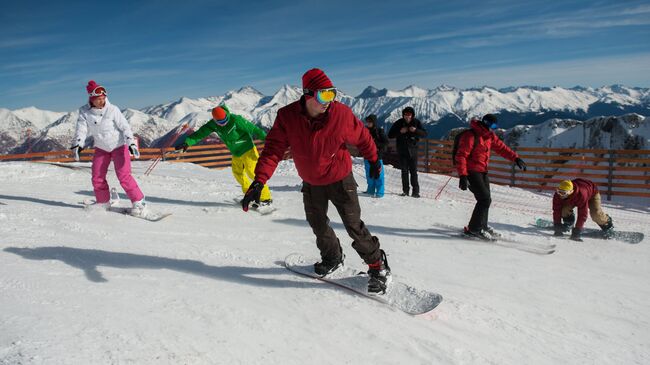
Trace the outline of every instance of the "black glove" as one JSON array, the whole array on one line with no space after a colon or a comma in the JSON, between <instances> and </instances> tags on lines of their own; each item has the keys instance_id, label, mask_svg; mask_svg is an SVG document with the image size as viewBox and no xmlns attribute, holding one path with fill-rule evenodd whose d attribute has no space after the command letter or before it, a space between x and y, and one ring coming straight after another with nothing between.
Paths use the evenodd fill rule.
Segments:
<instances>
[{"instance_id":1,"label":"black glove","mask_svg":"<svg viewBox=\"0 0 650 365\"><path fill-rule=\"evenodd\" d=\"M260 202L260 198L263 187L264 189L264 184L257 180L255 180L250 186L247 191L242 201L242 207L245 212L247 212L249 208L249 204L254 200L258 205Z\"/></svg>"},{"instance_id":2,"label":"black glove","mask_svg":"<svg viewBox=\"0 0 650 365\"><path fill-rule=\"evenodd\" d=\"M467 190L468 188L469 183L468 182L468 177L465 175L461 176L460 175L459 184L459 188L462 190Z\"/></svg>"},{"instance_id":3,"label":"black glove","mask_svg":"<svg viewBox=\"0 0 650 365\"><path fill-rule=\"evenodd\" d=\"M382 167L380 160L377 160L373 162L370 162L370 170L369 172L370 178L374 179L378 179L379 178L381 173Z\"/></svg>"},{"instance_id":4,"label":"black glove","mask_svg":"<svg viewBox=\"0 0 650 365\"><path fill-rule=\"evenodd\" d=\"M130 144L128 148L131 155L132 155L137 159L139 159L140 155L138 147L134 144Z\"/></svg>"},{"instance_id":5,"label":"black glove","mask_svg":"<svg viewBox=\"0 0 650 365\"><path fill-rule=\"evenodd\" d=\"M516 158L515 161L515 163L521 170L525 171L527 170L527 166L525 162L520 158Z\"/></svg>"},{"instance_id":6,"label":"black glove","mask_svg":"<svg viewBox=\"0 0 650 365\"><path fill-rule=\"evenodd\" d=\"M563 236L565 227L561 224L554 224L554 236Z\"/></svg>"},{"instance_id":7,"label":"black glove","mask_svg":"<svg viewBox=\"0 0 650 365\"><path fill-rule=\"evenodd\" d=\"M80 154L81 152L84 148L78 145L76 145L70 148L72 150L75 161L80 161Z\"/></svg>"},{"instance_id":8,"label":"black glove","mask_svg":"<svg viewBox=\"0 0 650 365\"><path fill-rule=\"evenodd\" d=\"M175 150L182 150L182 152L186 152L189 147L189 145L188 144L184 142L184 143L174 146Z\"/></svg>"},{"instance_id":9,"label":"black glove","mask_svg":"<svg viewBox=\"0 0 650 365\"><path fill-rule=\"evenodd\" d=\"M571 232L571 234L570 239L576 241L581 242L583 241L581 237L582 231L583 230L576 227L574 227Z\"/></svg>"}]
</instances>

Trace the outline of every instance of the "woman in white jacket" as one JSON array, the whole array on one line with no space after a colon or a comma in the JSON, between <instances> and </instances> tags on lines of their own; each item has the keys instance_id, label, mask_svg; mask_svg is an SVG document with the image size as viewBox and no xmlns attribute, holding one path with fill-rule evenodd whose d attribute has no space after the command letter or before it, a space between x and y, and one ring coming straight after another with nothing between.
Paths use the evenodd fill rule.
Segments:
<instances>
[{"instance_id":1,"label":"woman in white jacket","mask_svg":"<svg viewBox=\"0 0 650 365\"><path fill-rule=\"evenodd\" d=\"M110 197L109 185L106 179L107 171L111 161L113 161L116 174L121 185L133 204L132 215L143 215L145 206L144 201L144 196L137 183L131 174L131 167L130 152L139 159L139 153L130 125L117 106L113 105L108 101L106 89L91 79L86 87L89 97L89 102L80 108L76 129L76 134L72 149L76 160L79 161L79 153L84 147L86 136L93 136L95 150L92 162L92 182L97 203L108 209Z\"/></svg>"}]
</instances>

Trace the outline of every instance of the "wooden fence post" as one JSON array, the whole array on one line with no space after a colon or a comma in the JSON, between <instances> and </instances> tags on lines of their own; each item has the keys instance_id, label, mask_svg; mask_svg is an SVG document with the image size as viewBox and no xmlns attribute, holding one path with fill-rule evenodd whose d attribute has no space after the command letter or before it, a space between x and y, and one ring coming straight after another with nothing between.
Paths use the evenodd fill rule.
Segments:
<instances>
[{"instance_id":1,"label":"wooden fence post","mask_svg":"<svg viewBox=\"0 0 650 365\"><path fill-rule=\"evenodd\" d=\"M607 200L611 201L612 194L613 174L615 159L615 150L610 149L608 152L609 154L609 160L608 179Z\"/></svg>"},{"instance_id":2,"label":"wooden fence post","mask_svg":"<svg viewBox=\"0 0 650 365\"><path fill-rule=\"evenodd\" d=\"M425 139L425 169L426 173L430 173L430 166L429 147L429 139Z\"/></svg>"},{"instance_id":3,"label":"wooden fence post","mask_svg":"<svg viewBox=\"0 0 650 365\"><path fill-rule=\"evenodd\" d=\"M511 164L511 186L515 186L515 164L513 161ZM512 150L516 153L516 147Z\"/></svg>"}]
</instances>

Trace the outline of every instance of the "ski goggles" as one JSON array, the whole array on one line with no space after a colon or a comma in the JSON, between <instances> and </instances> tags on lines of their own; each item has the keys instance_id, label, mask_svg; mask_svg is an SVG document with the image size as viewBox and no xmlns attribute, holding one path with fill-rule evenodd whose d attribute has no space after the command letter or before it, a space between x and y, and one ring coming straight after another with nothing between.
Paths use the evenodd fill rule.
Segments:
<instances>
[{"instance_id":1,"label":"ski goggles","mask_svg":"<svg viewBox=\"0 0 650 365\"><path fill-rule=\"evenodd\" d=\"M557 189L556 192L559 196L563 198L567 197L573 193L573 190L565 190Z\"/></svg>"},{"instance_id":2,"label":"ski goggles","mask_svg":"<svg viewBox=\"0 0 650 365\"><path fill-rule=\"evenodd\" d=\"M96 97L104 95L105 97L107 94L107 92L104 87L100 86L98 86L91 92L89 94L90 97Z\"/></svg>"},{"instance_id":3,"label":"ski goggles","mask_svg":"<svg viewBox=\"0 0 650 365\"><path fill-rule=\"evenodd\" d=\"M494 130L498 128L498 124L496 122L489 125L489 127L490 129Z\"/></svg>"},{"instance_id":4,"label":"ski goggles","mask_svg":"<svg viewBox=\"0 0 650 365\"><path fill-rule=\"evenodd\" d=\"M308 89L304 89L303 91L305 95L312 96L316 98L319 103L323 104L327 104L331 102L336 98L337 92L337 88L328 88L324 89L321 89L314 91Z\"/></svg>"},{"instance_id":5,"label":"ski goggles","mask_svg":"<svg viewBox=\"0 0 650 365\"><path fill-rule=\"evenodd\" d=\"M222 127L226 125L227 124L229 120L228 115L226 115L226 117L224 119L220 120L215 120L215 123Z\"/></svg>"}]
</instances>

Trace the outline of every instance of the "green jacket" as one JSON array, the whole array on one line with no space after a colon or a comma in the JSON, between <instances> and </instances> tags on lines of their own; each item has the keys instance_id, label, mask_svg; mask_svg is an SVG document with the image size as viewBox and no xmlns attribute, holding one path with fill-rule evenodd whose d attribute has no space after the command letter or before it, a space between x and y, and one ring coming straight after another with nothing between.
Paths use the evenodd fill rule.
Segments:
<instances>
[{"instance_id":1,"label":"green jacket","mask_svg":"<svg viewBox=\"0 0 650 365\"><path fill-rule=\"evenodd\" d=\"M229 120L225 126L220 126L212 119L205 124L195 132L186 138L185 142L189 146L193 146L215 131L219 137L231 152L233 156L238 157L250 150L254 147L253 139L253 135L259 139L265 140L266 134L263 130L241 116L236 114L232 114L225 105L221 105L225 110Z\"/></svg>"}]
</instances>

